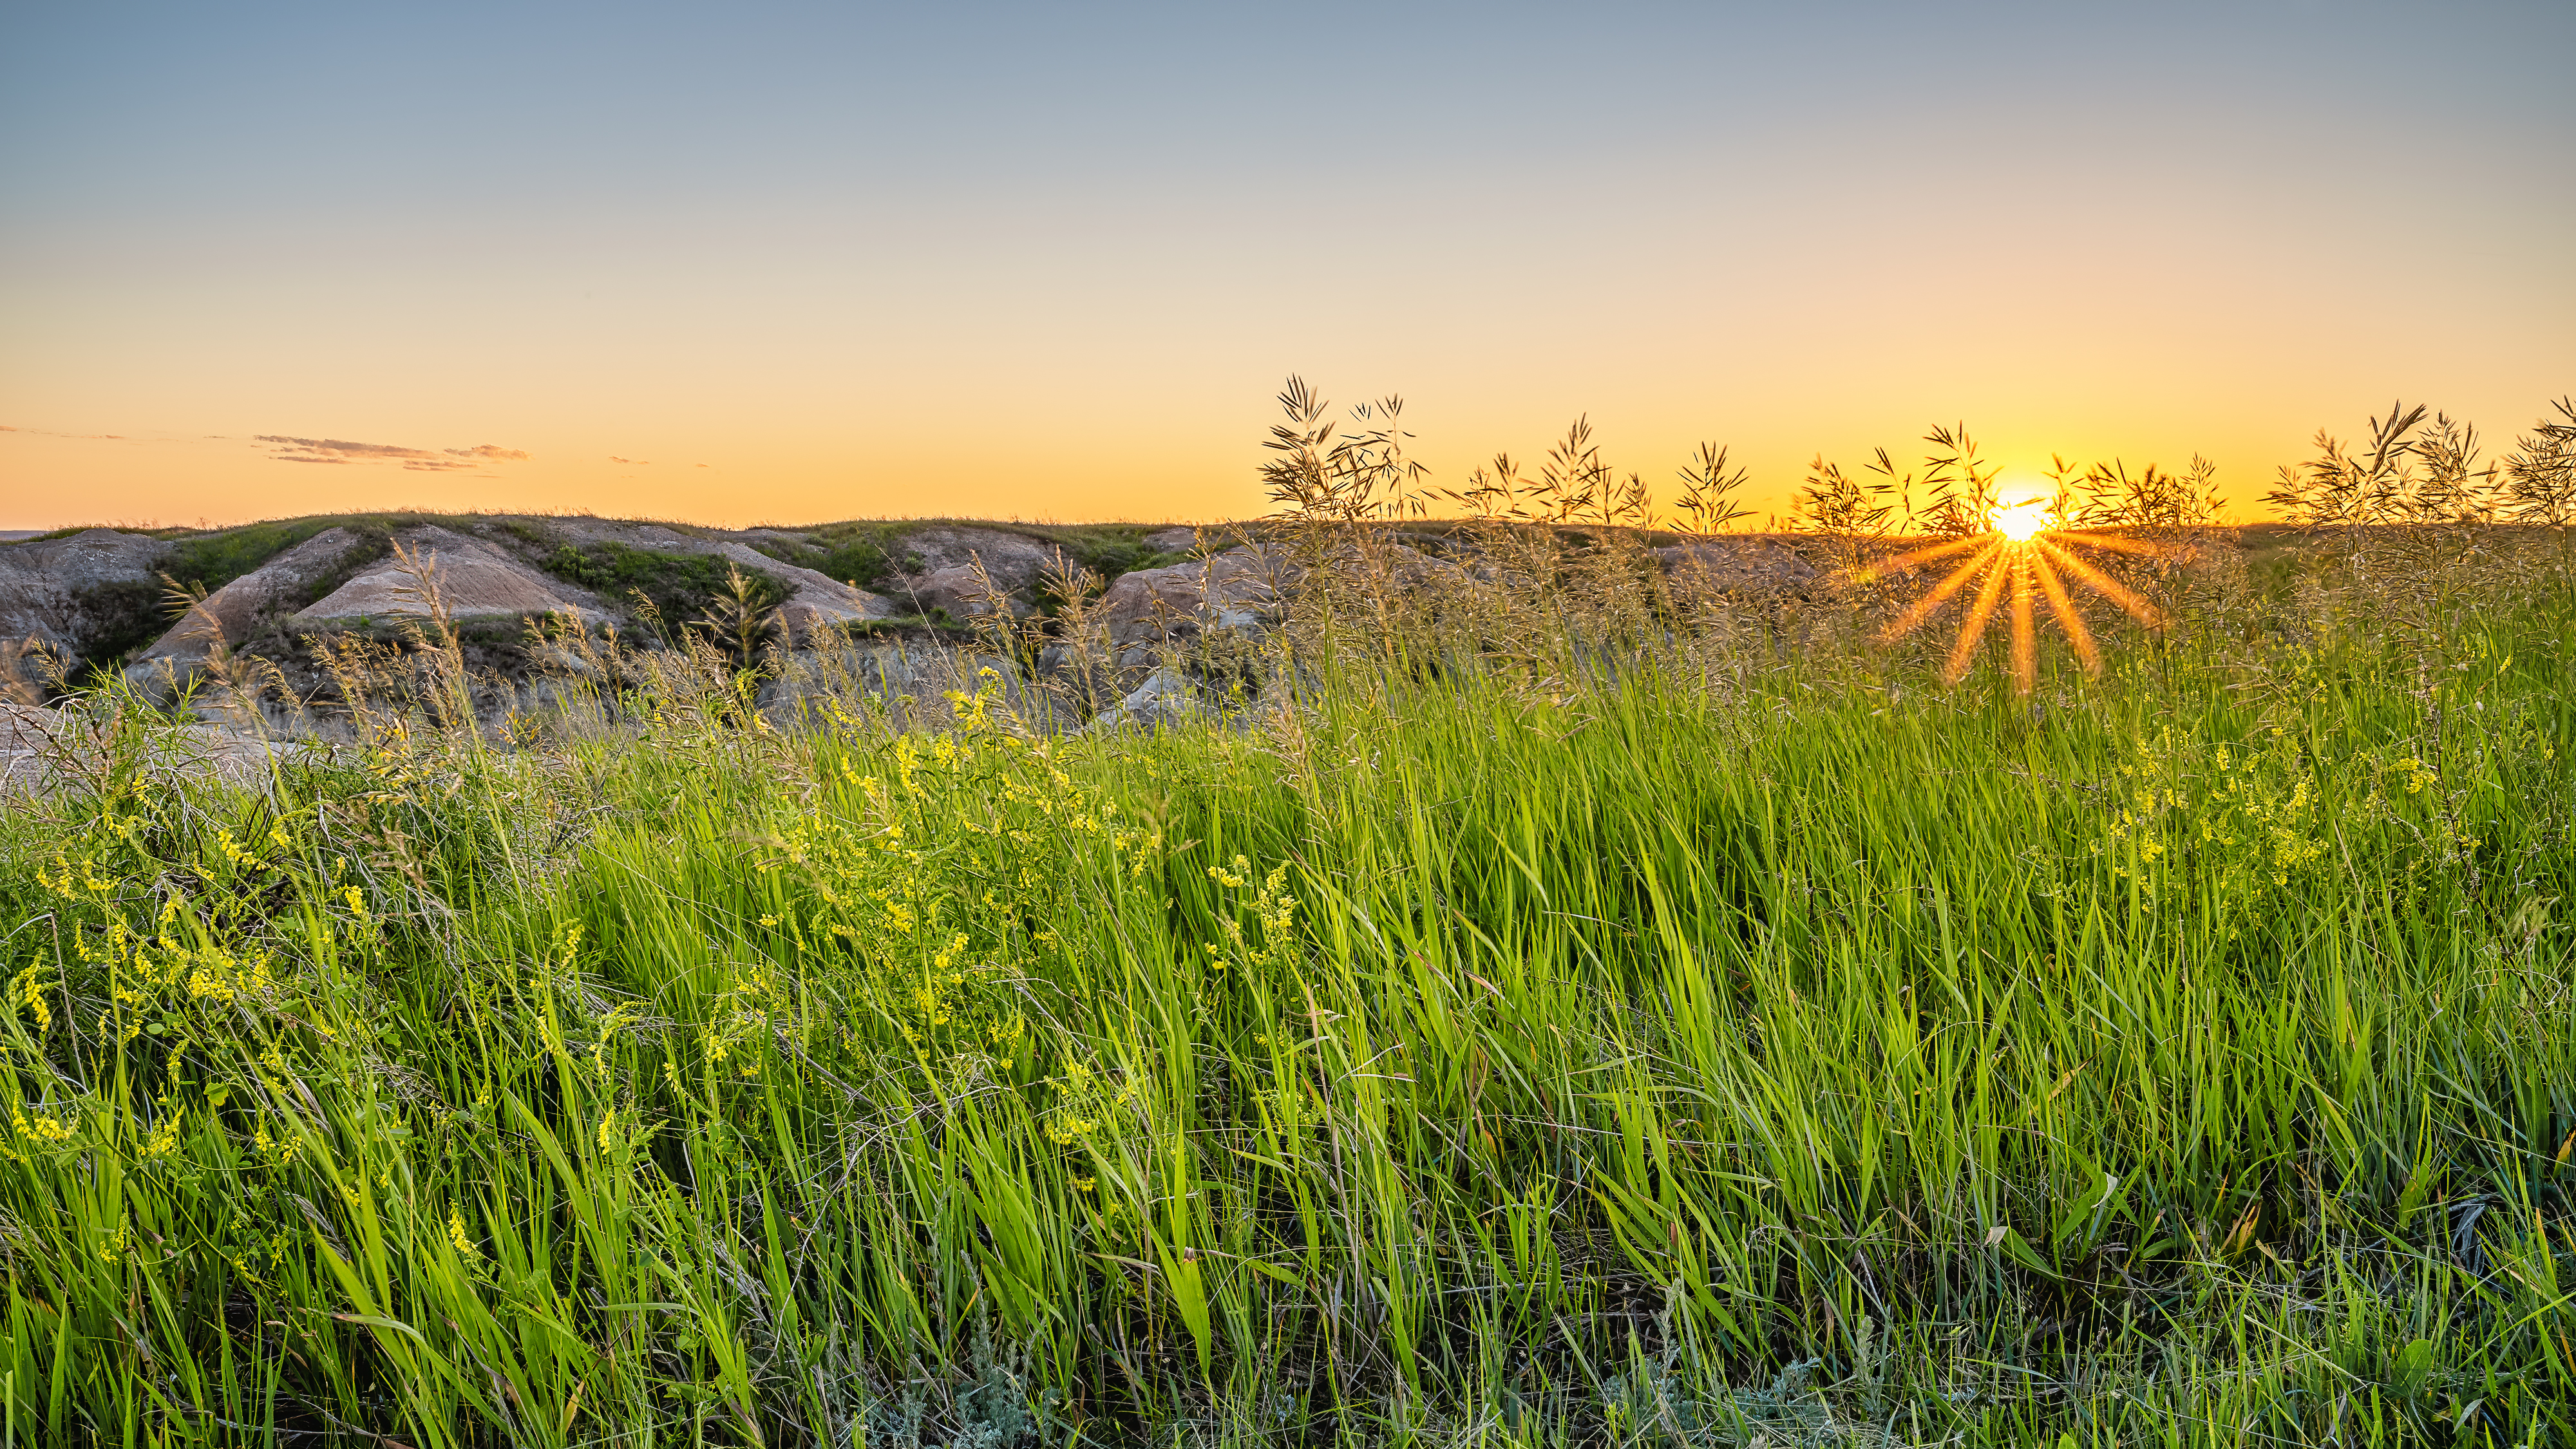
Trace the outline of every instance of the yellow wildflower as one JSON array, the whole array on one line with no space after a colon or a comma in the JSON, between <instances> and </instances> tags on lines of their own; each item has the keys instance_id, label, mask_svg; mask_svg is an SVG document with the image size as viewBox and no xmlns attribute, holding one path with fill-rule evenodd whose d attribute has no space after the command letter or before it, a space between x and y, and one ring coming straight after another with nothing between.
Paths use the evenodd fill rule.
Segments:
<instances>
[{"instance_id":1,"label":"yellow wildflower","mask_svg":"<svg viewBox=\"0 0 2576 1449\"><path fill-rule=\"evenodd\" d=\"M480 1249L469 1235L459 1207L451 1206L448 1228L449 1237L459 1254L470 1259L480 1257Z\"/></svg>"},{"instance_id":2,"label":"yellow wildflower","mask_svg":"<svg viewBox=\"0 0 2576 1449\"><path fill-rule=\"evenodd\" d=\"M77 1135L75 1127L49 1116L39 1115L31 1120L21 1111L13 1108L13 1124L19 1135L48 1143L67 1142Z\"/></svg>"},{"instance_id":3,"label":"yellow wildflower","mask_svg":"<svg viewBox=\"0 0 2576 1449\"><path fill-rule=\"evenodd\" d=\"M44 984L38 975L42 968L40 964L31 966L19 974L14 984L21 1001L34 1019L40 1035L50 1028L51 1016L44 999Z\"/></svg>"}]
</instances>

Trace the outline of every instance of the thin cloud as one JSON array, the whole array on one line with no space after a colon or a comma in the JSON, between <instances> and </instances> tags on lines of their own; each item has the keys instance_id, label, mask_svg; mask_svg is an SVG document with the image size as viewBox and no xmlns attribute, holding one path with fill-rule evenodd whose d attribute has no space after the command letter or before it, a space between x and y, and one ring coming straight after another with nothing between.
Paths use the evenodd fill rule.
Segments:
<instances>
[{"instance_id":1,"label":"thin cloud","mask_svg":"<svg viewBox=\"0 0 2576 1449\"><path fill-rule=\"evenodd\" d=\"M51 430L22 428L8 425L0 425L0 432L22 432L29 435L81 440L127 441L126 435L84 434L69 434Z\"/></svg>"},{"instance_id":2,"label":"thin cloud","mask_svg":"<svg viewBox=\"0 0 2576 1449\"><path fill-rule=\"evenodd\" d=\"M368 463L394 463L413 471L454 471L470 469L489 462L528 460L528 452L487 444L474 447L431 450L383 444L275 435L257 435L255 441L276 445L268 455L279 461L332 465Z\"/></svg>"},{"instance_id":3,"label":"thin cloud","mask_svg":"<svg viewBox=\"0 0 2576 1449\"><path fill-rule=\"evenodd\" d=\"M633 466L650 466L650 460L636 460L610 455L609 460L615 463Z\"/></svg>"}]
</instances>

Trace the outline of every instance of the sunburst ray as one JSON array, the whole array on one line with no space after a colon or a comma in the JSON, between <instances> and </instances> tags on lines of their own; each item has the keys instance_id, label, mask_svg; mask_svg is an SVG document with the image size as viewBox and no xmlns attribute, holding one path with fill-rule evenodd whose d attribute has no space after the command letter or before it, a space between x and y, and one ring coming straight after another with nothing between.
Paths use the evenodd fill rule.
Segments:
<instances>
[{"instance_id":1,"label":"sunburst ray","mask_svg":"<svg viewBox=\"0 0 2576 1449\"><path fill-rule=\"evenodd\" d=\"M2026 549L2013 549L2007 557L2013 573L2012 667L2017 690L2026 696L2034 688L2036 676L2036 645L2033 613L2035 586L2032 576L2036 553Z\"/></svg>"},{"instance_id":2,"label":"sunburst ray","mask_svg":"<svg viewBox=\"0 0 2576 1449\"><path fill-rule=\"evenodd\" d=\"M2117 604L2142 623L2155 628L2162 623L2161 614L2146 600L2071 552L2046 539L2038 539L2033 542L2050 559Z\"/></svg>"},{"instance_id":3,"label":"sunburst ray","mask_svg":"<svg viewBox=\"0 0 2576 1449\"><path fill-rule=\"evenodd\" d=\"M1965 550L1991 545L1995 541L1993 534L1978 534L1964 538L1917 548L1883 560L1874 561L1859 572L1864 581L1905 570L1913 566Z\"/></svg>"},{"instance_id":4,"label":"sunburst ray","mask_svg":"<svg viewBox=\"0 0 2576 1449\"><path fill-rule=\"evenodd\" d=\"M2114 551L2153 556L2166 552L2164 547L2156 543L2128 538L2120 535L2083 529L2051 530L2048 537L2060 543L2073 543L2109 549Z\"/></svg>"},{"instance_id":5,"label":"sunburst ray","mask_svg":"<svg viewBox=\"0 0 2576 1449\"><path fill-rule=\"evenodd\" d=\"M1891 641L1909 632L1975 577L1980 566L2001 548L2000 542L1990 536L1968 542L1984 542L1985 549L1963 563L1910 608L1884 631L1883 637Z\"/></svg>"},{"instance_id":6,"label":"sunburst ray","mask_svg":"<svg viewBox=\"0 0 2576 1449\"><path fill-rule=\"evenodd\" d=\"M2162 545L2089 529L2041 529L2023 536L2033 522L2026 504L2009 520L1997 509L1997 530L1967 538L1941 541L1895 555L1861 571L1862 578L1873 578L1962 553L1968 555L1881 632L1890 643L1917 628L1973 582L1979 585L1944 665L1943 679L1953 684L1965 675L2009 593L2010 673L2017 692L2027 695L2035 688L2038 670L2038 623L2042 599L2088 675L2102 671L2102 649L2074 601L2068 580L2088 587L2148 627L2162 627L2165 617L2155 605L2075 552L2074 548L2102 548L2116 553L2157 556L2169 551Z\"/></svg>"},{"instance_id":7,"label":"sunburst ray","mask_svg":"<svg viewBox=\"0 0 2576 1449\"><path fill-rule=\"evenodd\" d=\"M2075 649L2087 674L2099 674L2101 666L2099 650L2060 578L2044 553L2034 550L2031 554L2031 563L2049 602L2053 616Z\"/></svg>"},{"instance_id":8,"label":"sunburst ray","mask_svg":"<svg viewBox=\"0 0 2576 1449\"><path fill-rule=\"evenodd\" d=\"M1944 682L1955 684L1965 673L1982 641L1986 626L2000 601L2003 584L2011 571L2010 561L1999 547L1991 556L1994 562L1988 569L1969 618L1963 625L1957 642L1944 669Z\"/></svg>"}]
</instances>

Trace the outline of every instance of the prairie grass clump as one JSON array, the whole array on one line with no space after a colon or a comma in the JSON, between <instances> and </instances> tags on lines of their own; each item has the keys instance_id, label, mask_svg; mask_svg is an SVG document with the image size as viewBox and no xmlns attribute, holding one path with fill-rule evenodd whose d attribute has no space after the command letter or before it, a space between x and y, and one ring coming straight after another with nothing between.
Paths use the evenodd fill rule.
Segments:
<instances>
[{"instance_id":1,"label":"prairie grass clump","mask_svg":"<svg viewBox=\"0 0 2576 1449\"><path fill-rule=\"evenodd\" d=\"M1803 533L1731 544L1664 527L1578 427L1531 478L1497 459L1448 527L1413 516L1394 409L1374 410L1345 450L1301 395L1273 478L1292 513L1259 540L1278 604L1201 726L1058 731L1035 648L998 647L925 702L882 707L855 676L784 698L777 636L636 656L572 635L557 706L496 730L477 715L453 631L429 608L414 695L374 694L353 746L284 756L255 788L171 767L130 699L65 701L96 750L0 814L0 1088L0 1436L31 1443L1482 1444L2551 1443L2576 1432L2576 1029L2568 932L2576 628L2553 525L2419 520L2245 543L2129 473L2095 477L2177 547L2118 557L2159 618L2097 608L2098 674L2062 643L1940 683L1951 640L1887 634L1920 590L1832 481ZM1109 672L1070 562L1055 647ZM2383 527L2443 529L2437 574L2382 566ZM1721 524L1734 474L1712 448L1684 480ZM1945 446L1958 498L1980 486L1957 434Z\"/></svg>"}]
</instances>

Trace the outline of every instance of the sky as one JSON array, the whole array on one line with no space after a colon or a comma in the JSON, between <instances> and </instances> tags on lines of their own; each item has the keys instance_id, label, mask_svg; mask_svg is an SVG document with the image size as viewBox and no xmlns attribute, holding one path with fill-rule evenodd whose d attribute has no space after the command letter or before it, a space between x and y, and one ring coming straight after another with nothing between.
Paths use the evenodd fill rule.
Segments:
<instances>
[{"instance_id":1,"label":"sky","mask_svg":"<svg viewBox=\"0 0 2576 1449\"><path fill-rule=\"evenodd\" d=\"M1339 405L1397 393L1432 485L1455 487L1494 451L1533 461L1575 416L1662 494L1700 440L1729 445L1757 510L1784 509L1812 458L1919 457L1930 424L1961 422L2022 486L2054 455L2174 466L2204 454L2242 517L2321 426L2350 436L2398 396L2470 419L2501 444L2576 385L2576 4L2233 0L2224 4L1152 5L380 4L0 5L0 529L103 523L182 525L364 509L586 511L736 526L859 517L1204 520L1265 512L1257 470L1281 381L1299 373Z\"/></svg>"}]
</instances>

